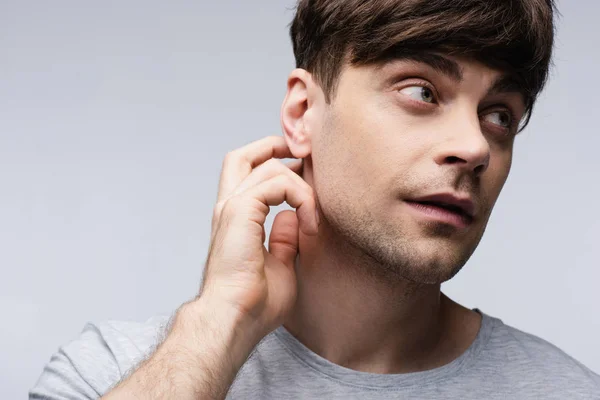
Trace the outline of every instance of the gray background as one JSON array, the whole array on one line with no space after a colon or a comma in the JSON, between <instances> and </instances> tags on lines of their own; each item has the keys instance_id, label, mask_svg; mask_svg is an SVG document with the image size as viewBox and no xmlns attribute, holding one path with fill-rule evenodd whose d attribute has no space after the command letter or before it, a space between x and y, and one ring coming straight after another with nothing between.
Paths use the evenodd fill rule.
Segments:
<instances>
[{"instance_id":1,"label":"gray background","mask_svg":"<svg viewBox=\"0 0 600 400\"><path fill-rule=\"evenodd\" d=\"M0 398L22 398L58 346L76 337L86 321L113 319L142 320L158 313L168 313L195 294L206 254L210 222L222 157L227 151L269 134L280 134L279 110L293 59L287 33L293 1L69 1L36 2L4 0L0 2L0 292ZM599 138L598 21L600 1L562 1L559 5L564 17L559 24L556 64L549 87L540 102L530 127L517 141L513 172L501 197L481 246L464 270L444 288L447 293L468 306L477 307L517 327L548 339L600 373L599 266Z\"/></svg>"}]
</instances>

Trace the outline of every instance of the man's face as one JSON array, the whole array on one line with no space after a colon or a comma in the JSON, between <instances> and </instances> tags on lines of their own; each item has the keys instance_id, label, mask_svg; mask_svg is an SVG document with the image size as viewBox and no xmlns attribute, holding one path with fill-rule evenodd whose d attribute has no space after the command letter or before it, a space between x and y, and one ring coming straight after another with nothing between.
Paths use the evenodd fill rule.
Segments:
<instances>
[{"instance_id":1,"label":"man's face","mask_svg":"<svg viewBox=\"0 0 600 400\"><path fill-rule=\"evenodd\" d=\"M494 205L509 174L515 132L525 110L522 97L503 77L502 72L468 60L433 55L426 59L395 60L380 66L344 67L330 105L324 105L310 122L319 126L311 132L313 172L312 179L323 215L336 233L375 260L387 271L416 282L440 283L451 278L464 265L479 243Z\"/></svg>"}]
</instances>

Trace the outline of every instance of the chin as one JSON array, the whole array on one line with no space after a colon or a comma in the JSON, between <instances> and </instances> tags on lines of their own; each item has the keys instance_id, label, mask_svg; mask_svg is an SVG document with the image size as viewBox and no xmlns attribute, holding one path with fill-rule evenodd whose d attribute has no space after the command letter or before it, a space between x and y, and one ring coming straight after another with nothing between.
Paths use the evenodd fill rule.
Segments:
<instances>
[{"instance_id":1,"label":"chin","mask_svg":"<svg viewBox=\"0 0 600 400\"><path fill-rule=\"evenodd\" d=\"M397 272L405 279L415 283L426 284L441 284L453 278L462 268L466 262L454 263L450 263L446 260L439 261L430 260L425 263L420 265L417 263L412 264L408 267Z\"/></svg>"},{"instance_id":2,"label":"chin","mask_svg":"<svg viewBox=\"0 0 600 400\"><path fill-rule=\"evenodd\" d=\"M381 269L375 273L379 275L387 275L387 279L401 279L420 284L440 284L449 280L455 276L467 262L473 252L470 247L466 248L455 242L437 238L435 239L428 238L419 240L402 240L391 246L368 246L362 248L376 263L371 267Z\"/></svg>"},{"instance_id":3,"label":"chin","mask_svg":"<svg viewBox=\"0 0 600 400\"><path fill-rule=\"evenodd\" d=\"M338 203L336 207L328 207L325 201L322 206L326 220L333 233L351 246L350 250L363 260L358 264L363 264L362 272L369 276L388 283L407 281L423 284L440 284L454 277L466 263L477 246L482 235L478 226L473 226L467 231L459 232L454 228L438 224L415 224L411 218L400 218L374 219L371 215L357 214L355 210L349 209Z\"/></svg>"},{"instance_id":4,"label":"chin","mask_svg":"<svg viewBox=\"0 0 600 400\"><path fill-rule=\"evenodd\" d=\"M440 284L449 280L455 276L462 268L465 264L467 260L450 257L439 259L433 258L429 255L423 258L410 260L405 264L396 264L397 274L401 277L414 283L427 284Z\"/></svg>"}]
</instances>

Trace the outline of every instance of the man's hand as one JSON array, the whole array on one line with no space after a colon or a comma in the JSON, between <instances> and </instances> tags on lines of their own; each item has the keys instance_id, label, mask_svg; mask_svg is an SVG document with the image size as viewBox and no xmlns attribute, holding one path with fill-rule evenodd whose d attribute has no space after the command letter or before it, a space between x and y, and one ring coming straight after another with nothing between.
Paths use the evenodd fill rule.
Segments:
<instances>
[{"instance_id":1,"label":"man's hand","mask_svg":"<svg viewBox=\"0 0 600 400\"><path fill-rule=\"evenodd\" d=\"M318 230L318 218L313 190L298 174L303 163L299 160L287 165L273 158L293 157L283 137L268 137L227 154L224 162L219 189L218 201L214 211L212 227L211 242L202 292L203 299L219 308L229 308L231 312L255 323L258 335L262 337L281 324L295 302L296 294L296 283L294 264L298 249L298 227L306 234L315 235ZM265 234L264 225L270 206L279 205L285 201L297 211L284 211L275 217L269 241L269 252L264 246Z\"/></svg>"},{"instance_id":2,"label":"man's hand","mask_svg":"<svg viewBox=\"0 0 600 400\"><path fill-rule=\"evenodd\" d=\"M151 357L107 395L105 399L144 398L211 399L224 398L239 369L260 340L284 321L296 300L296 281L294 264L298 249L299 229L310 236L318 233L318 218L313 190L298 174L302 165L300 159L286 165L274 158L292 158L291 153L283 137L267 137L228 154L225 159L220 181L218 199L213 216L210 247L200 297L180 307L175 317L172 328L165 340ZM279 205L285 201L297 211L283 211L275 217L269 241L269 251L264 247L265 235L264 225L270 206Z\"/></svg>"}]
</instances>

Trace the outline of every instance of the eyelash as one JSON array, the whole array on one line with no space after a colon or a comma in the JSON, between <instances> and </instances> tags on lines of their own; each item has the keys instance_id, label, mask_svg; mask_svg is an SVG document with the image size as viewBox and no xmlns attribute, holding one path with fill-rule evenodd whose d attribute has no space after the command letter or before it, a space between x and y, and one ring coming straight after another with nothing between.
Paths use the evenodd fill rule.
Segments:
<instances>
[{"instance_id":1,"label":"eyelash","mask_svg":"<svg viewBox=\"0 0 600 400\"><path fill-rule=\"evenodd\" d=\"M430 105L437 104L439 96L437 92L433 86L429 82L421 80L416 80L404 85L396 90L400 91L407 88L416 86L425 88L429 89L432 93L434 99L433 103L429 103L417 100L411 99L413 101L419 104L420 107L429 107ZM499 104L489 107L503 107L503 110L496 110L491 112L505 112L509 115L510 121L510 125L505 128L511 133L518 133L518 127L519 123L513 110L509 107L503 104Z\"/></svg>"},{"instance_id":2,"label":"eyelash","mask_svg":"<svg viewBox=\"0 0 600 400\"><path fill-rule=\"evenodd\" d=\"M506 127L501 127L508 130L509 134L514 134L518 133L518 126L520 121L518 121L514 112L511 108L505 105L497 105L491 107L503 107L501 110L499 109L491 111L491 113L496 112L503 112L507 113L510 119L510 124Z\"/></svg>"},{"instance_id":3,"label":"eyelash","mask_svg":"<svg viewBox=\"0 0 600 400\"><path fill-rule=\"evenodd\" d=\"M415 80L411 81L408 80L412 79L410 78L404 80L406 83L397 89L397 91L400 91L409 87L416 87L414 86L426 88L432 92L434 100L435 103L426 103L429 104L434 104L438 102L439 95L438 94L434 87L429 82L414 78Z\"/></svg>"}]
</instances>

